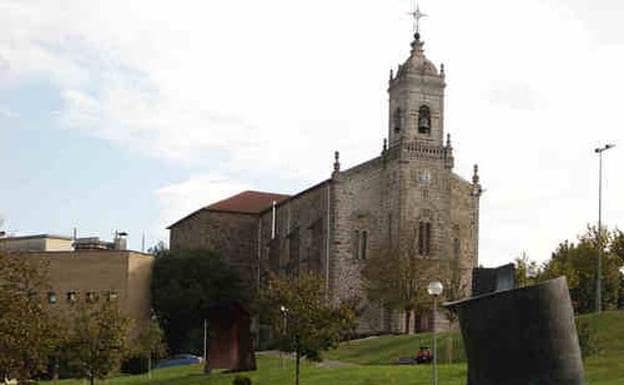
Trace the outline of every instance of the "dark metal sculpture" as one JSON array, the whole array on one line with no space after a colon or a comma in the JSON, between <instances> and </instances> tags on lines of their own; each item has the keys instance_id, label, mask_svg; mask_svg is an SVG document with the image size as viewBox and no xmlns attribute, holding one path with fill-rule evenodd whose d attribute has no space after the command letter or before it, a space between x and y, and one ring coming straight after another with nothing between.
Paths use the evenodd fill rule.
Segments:
<instances>
[{"instance_id":1,"label":"dark metal sculpture","mask_svg":"<svg viewBox=\"0 0 624 385\"><path fill-rule=\"evenodd\" d=\"M488 268L478 267L473 269L472 278L472 296L476 296L492 292L513 289L515 286L515 265L512 263L494 268Z\"/></svg>"},{"instance_id":2,"label":"dark metal sculpture","mask_svg":"<svg viewBox=\"0 0 624 385\"><path fill-rule=\"evenodd\" d=\"M210 372L211 369L227 369L231 372L256 370L256 363L253 342L250 330L250 315L244 307L236 302L229 303L215 304L209 307L208 321L210 325L211 335L207 360L204 365L205 372Z\"/></svg>"},{"instance_id":3,"label":"dark metal sculpture","mask_svg":"<svg viewBox=\"0 0 624 385\"><path fill-rule=\"evenodd\" d=\"M560 277L534 286L489 293L455 302L444 304L458 313L468 361L468 385L584 385L583 367L571 302L565 277Z\"/></svg>"}]
</instances>

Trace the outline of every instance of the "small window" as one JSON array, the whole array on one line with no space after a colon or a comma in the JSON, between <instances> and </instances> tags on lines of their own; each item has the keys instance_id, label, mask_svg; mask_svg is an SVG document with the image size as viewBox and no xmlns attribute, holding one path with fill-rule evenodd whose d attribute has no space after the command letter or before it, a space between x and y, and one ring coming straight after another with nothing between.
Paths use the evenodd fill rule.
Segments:
<instances>
[{"instance_id":1,"label":"small window","mask_svg":"<svg viewBox=\"0 0 624 385\"><path fill-rule=\"evenodd\" d=\"M393 115L393 122L394 130L395 132L399 132L401 130L402 126L403 114L401 108L396 108Z\"/></svg>"},{"instance_id":2,"label":"small window","mask_svg":"<svg viewBox=\"0 0 624 385\"><path fill-rule=\"evenodd\" d=\"M364 260L367 258L367 241L368 243L367 235L367 231L362 231L361 234L361 243L360 258Z\"/></svg>"},{"instance_id":3,"label":"small window","mask_svg":"<svg viewBox=\"0 0 624 385\"><path fill-rule=\"evenodd\" d=\"M75 303L77 301L78 295L76 291L71 291L67 293L67 302L71 303Z\"/></svg>"},{"instance_id":4,"label":"small window","mask_svg":"<svg viewBox=\"0 0 624 385\"><path fill-rule=\"evenodd\" d=\"M98 298L98 294L95 292L87 292L86 295L86 302L89 303L93 303L97 302Z\"/></svg>"},{"instance_id":5,"label":"small window","mask_svg":"<svg viewBox=\"0 0 624 385\"><path fill-rule=\"evenodd\" d=\"M49 304L56 304L57 302L57 297L55 292L48 292L47 299Z\"/></svg>"},{"instance_id":6,"label":"small window","mask_svg":"<svg viewBox=\"0 0 624 385\"><path fill-rule=\"evenodd\" d=\"M118 298L118 293L115 291L109 291L107 297L107 299L109 302L113 302L117 300Z\"/></svg>"},{"instance_id":7,"label":"small window","mask_svg":"<svg viewBox=\"0 0 624 385\"><path fill-rule=\"evenodd\" d=\"M421 134L425 134L429 135L431 132L431 115L430 110L428 106L423 105L419 108L418 117L418 132Z\"/></svg>"}]
</instances>

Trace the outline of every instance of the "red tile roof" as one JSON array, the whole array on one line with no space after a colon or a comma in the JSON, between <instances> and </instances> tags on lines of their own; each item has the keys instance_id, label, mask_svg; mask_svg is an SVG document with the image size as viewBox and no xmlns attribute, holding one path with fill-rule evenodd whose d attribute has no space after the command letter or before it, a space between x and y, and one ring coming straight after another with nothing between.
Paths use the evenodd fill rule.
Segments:
<instances>
[{"instance_id":1,"label":"red tile roof","mask_svg":"<svg viewBox=\"0 0 624 385\"><path fill-rule=\"evenodd\" d=\"M206 210L224 211L256 214L260 213L271 206L274 201L278 203L289 198L289 195L271 193L255 191L245 191L205 207Z\"/></svg>"}]
</instances>

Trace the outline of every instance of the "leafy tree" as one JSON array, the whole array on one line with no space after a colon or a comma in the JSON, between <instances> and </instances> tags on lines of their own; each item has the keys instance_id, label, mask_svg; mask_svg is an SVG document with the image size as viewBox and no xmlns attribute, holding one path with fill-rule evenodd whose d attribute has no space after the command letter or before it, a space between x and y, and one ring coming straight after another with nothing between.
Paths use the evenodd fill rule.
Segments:
<instances>
[{"instance_id":1,"label":"leafy tree","mask_svg":"<svg viewBox=\"0 0 624 385\"><path fill-rule=\"evenodd\" d=\"M228 266L218 254L210 251L195 250L174 253L170 252L161 258L156 259L153 270L152 287L152 294L154 311L164 330L168 346L173 353L190 353L201 354L203 349L202 332L202 324L211 303L234 302L248 303L248 290L242 282L235 270Z\"/></svg>"},{"instance_id":2,"label":"leafy tree","mask_svg":"<svg viewBox=\"0 0 624 385\"><path fill-rule=\"evenodd\" d=\"M142 373L151 370L153 360L164 357L167 353L167 349L164 332L160 327L157 321L154 318L136 339L133 343L133 346L129 354L130 358L124 364L122 368L124 372L135 374Z\"/></svg>"},{"instance_id":3,"label":"leafy tree","mask_svg":"<svg viewBox=\"0 0 624 385\"><path fill-rule=\"evenodd\" d=\"M586 313L594 311L595 307L596 279L596 264L598 252L598 244L605 245L602 255L602 305L604 309L612 309L617 308L621 294L622 273L620 269L624 264L624 255L622 251L623 237L620 231L609 232L604 229L601 235L602 242L598 242L597 229L589 227L584 234L579 237L578 243L572 243L566 240L558 246L548 262L544 264L543 268L538 277L539 281L553 278L563 275L567 278L571 299L576 312L581 313Z\"/></svg>"},{"instance_id":4,"label":"leafy tree","mask_svg":"<svg viewBox=\"0 0 624 385\"><path fill-rule=\"evenodd\" d=\"M459 257L438 261L438 277L443 284L444 290L442 294L442 299L449 301L459 300L468 296L470 292L469 281L467 278L471 276L472 272L472 265L466 266ZM443 311L451 326L457 321L458 317L457 312L445 307L438 308ZM431 297L427 300L431 301Z\"/></svg>"},{"instance_id":5,"label":"leafy tree","mask_svg":"<svg viewBox=\"0 0 624 385\"><path fill-rule=\"evenodd\" d=\"M444 265L421 256L417 254L413 247L403 248L386 245L371 253L362 271L368 299L388 308L405 311L405 332L409 332L410 317L411 313L421 314L431 309L431 300L426 291L428 285L434 278L447 282L452 278L448 274L455 271L452 267L459 268L450 261L446 261ZM455 283L459 292L461 284L459 277L455 275ZM444 266L448 269L445 275Z\"/></svg>"},{"instance_id":6,"label":"leafy tree","mask_svg":"<svg viewBox=\"0 0 624 385\"><path fill-rule=\"evenodd\" d=\"M164 241L160 240L153 246L148 248L147 252L154 255L156 259L168 255L170 251L169 250L166 245Z\"/></svg>"},{"instance_id":7,"label":"leafy tree","mask_svg":"<svg viewBox=\"0 0 624 385\"><path fill-rule=\"evenodd\" d=\"M346 302L336 305L327 302L325 294L325 286L321 276L306 273L294 278L287 278L271 277L265 289L261 290L259 304L262 315L269 321L277 335L284 337L280 342L282 350L295 351L296 367L296 384L299 385L300 369L300 361L302 357L320 359L320 352L336 346L343 336L351 331L355 325L355 318L353 310Z\"/></svg>"},{"instance_id":8,"label":"leafy tree","mask_svg":"<svg viewBox=\"0 0 624 385\"><path fill-rule=\"evenodd\" d=\"M65 330L64 325L59 319L46 311L43 298L43 293L46 289L46 274L45 263L36 263L30 262L23 256L5 255L0 252L0 378L14 378L20 382L25 382L38 373L42 373L47 369L49 357L55 355L56 347L63 339Z\"/></svg>"},{"instance_id":9,"label":"leafy tree","mask_svg":"<svg viewBox=\"0 0 624 385\"><path fill-rule=\"evenodd\" d=\"M136 346L134 350L134 354L143 357L152 357L157 359L163 357L167 351L164 332L156 321L154 319L143 332L139 336L136 342Z\"/></svg>"},{"instance_id":10,"label":"leafy tree","mask_svg":"<svg viewBox=\"0 0 624 385\"><path fill-rule=\"evenodd\" d=\"M522 252L521 256L516 258L514 261L515 267L515 281L517 287L522 287L534 285L536 283L541 271L536 261L532 261L525 252Z\"/></svg>"},{"instance_id":11,"label":"leafy tree","mask_svg":"<svg viewBox=\"0 0 624 385\"><path fill-rule=\"evenodd\" d=\"M96 304L79 304L76 309L66 347L67 359L71 367L89 380L91 385L95 384L95 379L102 379L119 369L123 359L129 354L129 346L128 335L132 321L120 312L118 305L115 301L104 301Z\"/></svg>"}]
</instances>

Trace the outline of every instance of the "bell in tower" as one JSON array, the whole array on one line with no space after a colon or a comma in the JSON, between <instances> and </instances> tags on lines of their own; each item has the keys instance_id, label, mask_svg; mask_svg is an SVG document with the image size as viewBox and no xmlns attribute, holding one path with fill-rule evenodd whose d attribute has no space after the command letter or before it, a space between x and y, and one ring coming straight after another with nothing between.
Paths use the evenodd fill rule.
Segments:
<instances>
[{"instance_id":1,"label":"bell in tower","mask_svg":"<svg viewBox=\"0 0 624 385\"><path fill-rule=\"evenodd\" d=\"M400 142L424 142L430 145L443 146L443 139L444 135L443 122L445 77L444 72L439 72L434 64L425 56L423 48L424 44L418 31L418 20L424 15L418 11L413 13L415 20L415 30L414 39L411 44L412 50L407 60L399 66L397 72L391 72L389 83L389 126L388 135L390 148Z\"/></svg>"}]
</instances>

